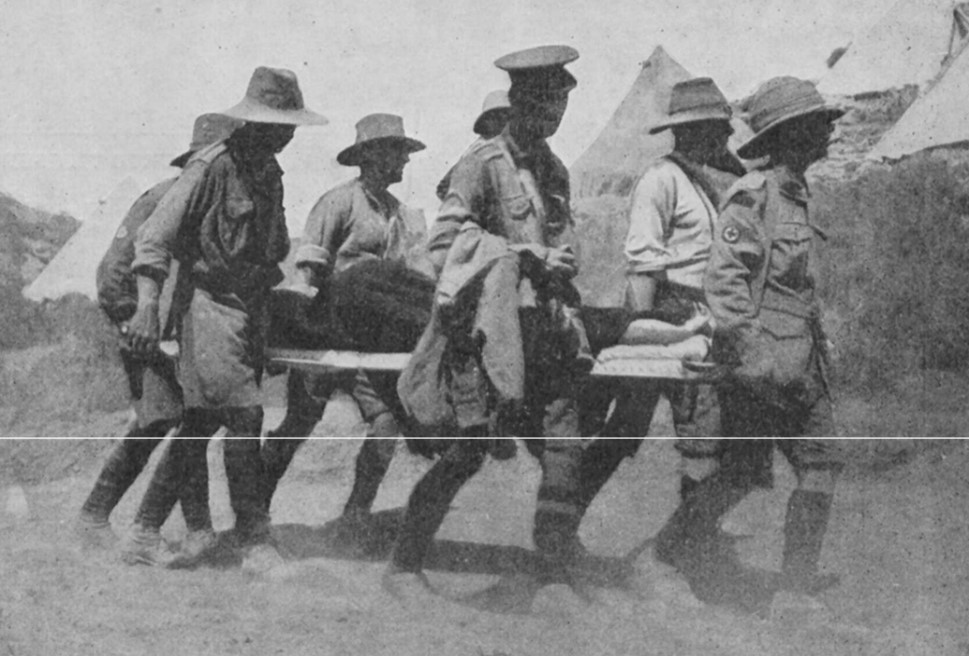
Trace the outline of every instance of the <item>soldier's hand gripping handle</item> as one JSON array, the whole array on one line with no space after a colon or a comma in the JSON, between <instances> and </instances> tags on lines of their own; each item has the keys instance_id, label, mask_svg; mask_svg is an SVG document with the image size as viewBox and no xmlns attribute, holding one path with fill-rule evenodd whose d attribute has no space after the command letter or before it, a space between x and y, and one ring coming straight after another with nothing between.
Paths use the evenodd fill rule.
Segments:
<instances>
[{"instance_id":1,"label":"soldier's hand gripping handle","mask_svg":"<svg viewBox=\"0 0 969 656\"><path fill-rule=\"evenodd\" d=\"M127 337L129 348L135 353L142 356L146 356L152 353L157 349L160 335L159 318L159 306L160 286L156 280L148 276L137 275L138 295L138 305L135 313L128 324Z\"/></svg>"}]
</instances>

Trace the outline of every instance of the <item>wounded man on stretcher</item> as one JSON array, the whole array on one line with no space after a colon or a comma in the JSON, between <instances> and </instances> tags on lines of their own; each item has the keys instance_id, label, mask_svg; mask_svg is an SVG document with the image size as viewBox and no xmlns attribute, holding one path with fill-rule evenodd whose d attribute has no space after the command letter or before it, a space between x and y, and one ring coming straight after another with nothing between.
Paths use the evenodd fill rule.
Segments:
<instances>
[{"instance_id":1,"label":"wounded man on stretcher","mask_svg":"<svg viewBox=\"0 0 969 656\"><path fill-rule=\"evenodd\" d=\"M268 358L270 364L319 371L340 366L396 370L416 346L429 322L434 301L435 283L428 277L397 262L370 259L333 276L330 286L312 298L288 289L273 289ZM659 307L649 312L637 314L622 308L602 308L583 306L581 312L591 347L598 358L592 376L691 379L702 373L709 352L711 327L707 315L693 316L674 307ZM361 354L386 354L385 363L376 358Z\"/></svg>"}]
</instances>

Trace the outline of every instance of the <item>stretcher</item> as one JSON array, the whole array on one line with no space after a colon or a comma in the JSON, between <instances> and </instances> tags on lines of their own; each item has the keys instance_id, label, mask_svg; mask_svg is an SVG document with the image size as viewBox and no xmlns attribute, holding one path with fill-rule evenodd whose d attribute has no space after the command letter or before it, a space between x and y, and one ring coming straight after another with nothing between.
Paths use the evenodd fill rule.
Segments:
<instances>
[{"instance_id":1,"label":"stretcher","mask_svg":"<svg viewBox=\"0 0 969 656\"><path fill-rule=\"evenodd\" d=\"M589 375L593 377L639 379L683 380L703 382L709 379L713 372L699 355L686 349L671 349L667 347L648 347L617 346L603 351ZM280 348L268 348L266 354L270 365L279 368L296 369L319 374L351 370L402 372L410 357L410 353L371 353L335 350L311 350Z\"/></svg>"}]
</instances>

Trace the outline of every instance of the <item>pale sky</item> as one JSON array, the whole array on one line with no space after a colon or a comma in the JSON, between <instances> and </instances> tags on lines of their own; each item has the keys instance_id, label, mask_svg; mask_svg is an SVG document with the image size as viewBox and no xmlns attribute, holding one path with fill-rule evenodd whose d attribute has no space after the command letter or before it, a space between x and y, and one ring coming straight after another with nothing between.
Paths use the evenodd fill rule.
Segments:
<instances>
[{"instance_id":1,"label":"pale sky","mask_svg":"<svg viewBox=\"0 0 969 656\"><path fill-rule=\"evenodd\" d=\"M473 138L471 126L486 92L507 86L507 77L491 63L506 52L541 44L562 43L578 48L581 58L569 67L579 81L561 128L550 144L568 165L594 140L636 77L639 63L659 44L694 75L711 75L731 99L746 95L762 81L782 73L817 79L829 53L889 7L884 0L680 0L617 0L596 2L571 0L385 0L348 2L341 0L164 0L123 3L105 0L0 0L0 190L45 209L69 211L81 219L127 175L146 188L175 173L166 163L187 148L195 115L229 108L242 98L252 70L260 65L288 68L297 73L307 106L331 119L327 127L303 127L280 158L285 174L287 216L291 229L297 233L317 196L358 171L335 164L336 153L353 142L355 121L371 112L402 114L407 130L427 144L428 150L414 155L404 182L390 189L404 201L433 215L435 184Z\"/></svg>"}]
</instances>

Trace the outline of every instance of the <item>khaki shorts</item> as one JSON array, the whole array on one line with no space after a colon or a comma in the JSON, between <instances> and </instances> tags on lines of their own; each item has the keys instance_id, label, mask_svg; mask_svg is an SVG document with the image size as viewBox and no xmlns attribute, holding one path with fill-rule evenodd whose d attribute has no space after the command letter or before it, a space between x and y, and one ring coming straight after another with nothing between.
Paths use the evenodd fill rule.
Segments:
<instances>
[{"instance_id":1,"label":"khaki shorts","mask_svg":"<svg viewBox=\"0 0 969 656\"><path fill-rule=\"evenodd\" d=\"M223 297L196 288L182 323L179 369L179 376L187 408L221 409L261 406L260 382L262 371L265 331L263 309L260 304L245 304L234 295Z\"/></svg>"}]
</instances>

